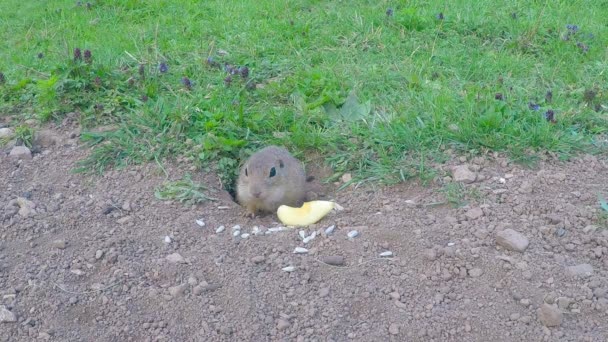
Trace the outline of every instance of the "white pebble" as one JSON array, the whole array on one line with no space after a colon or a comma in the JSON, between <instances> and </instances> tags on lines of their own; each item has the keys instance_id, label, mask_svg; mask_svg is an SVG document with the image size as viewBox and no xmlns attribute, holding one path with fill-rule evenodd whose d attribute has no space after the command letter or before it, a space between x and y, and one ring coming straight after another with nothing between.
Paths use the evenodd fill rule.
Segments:
<instances>
[{"instance_id":1,"label":"white pebble","mask_svg":"<svg viewBox=\"0 0 608 342\"><path fill-rule=\"evenodd\" d=\"M224 231L225 230L225 226L222 225L218 227L215 231L216 233L220 233Z\"/></svg>"},{"instance_id":2,"label":"white pebble","mask_svg":"<svg viewBox=\"0 0 608 342\"><path fill-rule=\"evenodd\" d=\"M303 243L307 244L307 243L311 241L316 237L317 233L316 231L314 232L309 236L303 239Z\"/></svg>"},{"instance_id":3,"label":"white pebble","mask_svg":"<svg viewBox=\"0 0 608 342\"><path fill-rule=\"evenodd\" d=\"M199 220L196 220L196 224L201 227L204 227L205 226L205 222L201 219L197 219Z\"/></svg>"},{"instance_id":4,"label":"white pebble","mask_svg":"<svg viewBox=\"0 0 608 342\"><path fill-rule=\"evenodd\" d=\"M455 245L455 243L454 242L451 242L447 243L447 247L448 245L450 247Z\"/></svg>"},{"instance_id":5,"label":"white pebble","mask_svg":"<svg viewBox=\"0 0 608 342\"><path fill-rule=\"evenodd\" d=\"M295 268L294 266L289 266L282 268L283 271L288 272L292 272L296 269Z\"/></svg>"},{"instance_id":6,"label":"white pebble","mask_svg":"<svg viewBox=\"0 0 608 342\"><path fill-rule=\"evenodd\" d=\"M380 252L380 257L391 257L393 256L393 252L391 251L386 251L381 253Z\"/></svg>"},{"instance_id":7,"label":"white pebble","mask_svg":"<svg viewBox=\"0 0 608 342\"><path fill-rule=\"evenodd\" d=\"M329 235L333 233L335 229L335 225L333 225L329 226L329 227L324 230L326 231L324 231L326 235Z\"/></svg>"},{"instance_id":8,"label":"white pebble","mask_svg":"<svg viewBox=\"0 0 608 342\"><path fill-rule=\"evenodd\" d=\"M337 203L334 202L334 209L337 211L343 211L344 209L344 207L343 207Z\"/></svg>"},{"instance_id":9,"label":"white pebble","mask_svg":"<svg viewBox=\"0 0 608 342\"><path fill-rule=\"evenodd\" d=\"M270 228L267 230L267 234L269 233L278 232L282 231L286 229L285 227L273 227L275 228Z\"/></svg>"},{"instance_id":10,"label":"white pebble","mask_svg":"<svg viewBox=\"0 0 608 342\"><path fill-rule=\"evenodd\" d=\"M234 231L233 232L233 236L235 237L240 235L241 234L240 230L236 230Z\"/></svg>"},{"instance_id":11,"label":"white pebble","mask_svg":"<svg viewBox=\"0 0 608 342\"><path fill-rule=\"evenodd\" d=\"M252 229L252 234L254 235L258 235L262 232L258 226L254 226Z\"/></svg>"},{"instance_id":12,"label":"white pebble","mask_svg":"<svg viewBox=\"0 0 608 342\"><path fill-rule=\"evenodd\" d=\"M504 184L506 183L506 179L501 177L500 179L499 177L499 183Z\"/></svg>"},{"instance_id":13,"label":"white pebble","mask_svg":"<svg viewBox=\"0 0 608 342\"><path fill-rule=\"evenodd\" d=\"M248 233L243 233L242 235L241 233L241 237L242 239L246 239L251 235Z\"/></svg>"},{"instance_id":14,"label":"white pebble","mask_svg":"<svg viewBox=\"0 0 608 342\"><path fill-rule=\"evenodd\" d=\"M301 239L305 239L306 237L306 232L304 230L300 230L299 233L299 237L300 235Z\"/></svg>"},{"instance_id":15,"label":"white pebble","mask_svg":"<svg viewBox=\"0 0 608 342\"><path fill-rule=\"evenodd\" d=\"M240 231L241 228L240 225L235 225L230 229L233 231Z\"/></svg>"},{"instance_id":16,"label":"white pebble","mask_svg":"<svg viewBox=\"0 0 608 342\"><path fill-rule=\"evenodd\" d=\"M352 239L358 236L359 234L359 232L355 230L353 230L347 233L348 238Z\"/></svg>"},{"instance_id":17,"label":"white pebble","mask_svg":"<svg viewBox=\"0 0 608 342\"><path fill-rule=\"evenodd\" d=\"M301 247L296 247L293 253L296 254L303 254L308 253L308 249Z\"/></svg>"},{"instance_id":18,"label":"white pebble","mask_svg":"<svg viewBox=\"0 0 608 342\"><path fill-rule=\"evenodd\" d=\"M164 238L164 242L167 244L171 243L172 240L171 239L169 236L165 236Z\"/></svg>"}]
</instances>

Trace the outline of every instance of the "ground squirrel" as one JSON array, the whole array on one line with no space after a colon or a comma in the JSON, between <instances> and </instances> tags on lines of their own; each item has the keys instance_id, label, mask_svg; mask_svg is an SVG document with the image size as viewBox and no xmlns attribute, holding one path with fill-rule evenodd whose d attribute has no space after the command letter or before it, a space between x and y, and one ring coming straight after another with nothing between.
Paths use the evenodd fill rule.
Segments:
<instances>
[{"instance_id":1,"label":"ground squirrel","mask_svg":"<svg viewBox=\"0 0 608 342\"><path fill-rule=\"evenodd\" d=\"M291 155L285 148L276 146L268 146L254 153L241 168L237 186L237 201L246 208L246 216L254 217L257 212L275 212L281 204L300 207L306 199L306 176L302 163Z\"/></svg>"}]
</instances>

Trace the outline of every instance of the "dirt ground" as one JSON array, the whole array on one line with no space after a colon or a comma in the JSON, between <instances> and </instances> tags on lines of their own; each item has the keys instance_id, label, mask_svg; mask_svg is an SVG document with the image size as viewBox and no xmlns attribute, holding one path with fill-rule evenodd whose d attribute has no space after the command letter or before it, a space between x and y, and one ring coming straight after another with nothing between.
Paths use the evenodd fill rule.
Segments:
<instances>
[{"instance_id":1,"label":"dirt ground","mask_svg":"<svg viewBox=\"0 0 608 342\"><path fill-rule=\"evenodd\" d=\"M11 146L0 149L0 341L513 341L608 341L608 235L598 202L598 192L608 196L608 161L585 155L564 164L549 158L531 170L496 156L468 159L456 157L441 167L446 177L452 176L451 167L467 165L476 180L463 187L473 200L460 209L444 203L446 196L438 185L422 186L414 182L391 187L359 187L336 191L336 185L325 186L325 198L334 200L345 209L333 212L305 233L323 232L305 245L296 228L272 233L268 229L280 226L275 215L248 220L227 193L216 192L217 201L192 206L155 199L154 189L168 177L155 163L97 175L71 174L70 169L88 152L80 147L73 127L53 127L34 149L33 158L10 156ZM164 165L169 179L178 179L191 170L189 164ZM218 188L216 176L194 172L194 179ZM295 247L306 247L309 253L293 254ZM336 228L329 236L323 231L333 224ZM356 238L346 238L353 229L360 233ZM392 257L379 256L390 250ZM293 266L291 273L282 269Z\"/></svg>"}]
</instances>

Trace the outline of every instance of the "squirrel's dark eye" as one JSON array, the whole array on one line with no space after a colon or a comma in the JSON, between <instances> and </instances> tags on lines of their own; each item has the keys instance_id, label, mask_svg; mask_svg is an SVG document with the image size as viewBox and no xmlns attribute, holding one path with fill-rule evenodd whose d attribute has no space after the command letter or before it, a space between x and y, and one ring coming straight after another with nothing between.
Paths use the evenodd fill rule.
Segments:
<instances>
[{"instance_id":1,"label":"squirrel's dark eye","mask_svg":"<svg viewBox=\"0 0 608 342\"><path fill-rule=\"evenodd\" d=\"M276 171L275 167L272 167L270 171L269 177L271 178L275 176L276 176Z\"/></svg>"},{"instance_id":2,"label":"squirrel's dark eye","mask_svg":"<svg viewBox=\"0 0 608 342\"><path fill-rule=\"evenodd\" d=\"M245 170L245 175L248 176L248 171L246 167Z\"/></svg>"}]
</instances>

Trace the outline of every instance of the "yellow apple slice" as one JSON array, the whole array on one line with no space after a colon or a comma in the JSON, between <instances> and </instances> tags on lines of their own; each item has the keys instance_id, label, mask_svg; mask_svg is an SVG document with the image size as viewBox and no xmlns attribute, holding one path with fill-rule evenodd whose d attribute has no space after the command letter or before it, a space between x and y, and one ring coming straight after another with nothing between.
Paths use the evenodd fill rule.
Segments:
<instances>
[{"instance_id":1,"label":"yellow apple slice","mask_svg":"<svg viewBox=\"0 0 608 342\"><path fill-rule=\"evenodd\" d=\"M283 224L290 226L307 226L316 223L330 212L334 207L334 202L317 200L315 201L306 202L299 208L290 207L285 205L280 206L277 211L277 216Z\"/></svg>"}]
</instances>

